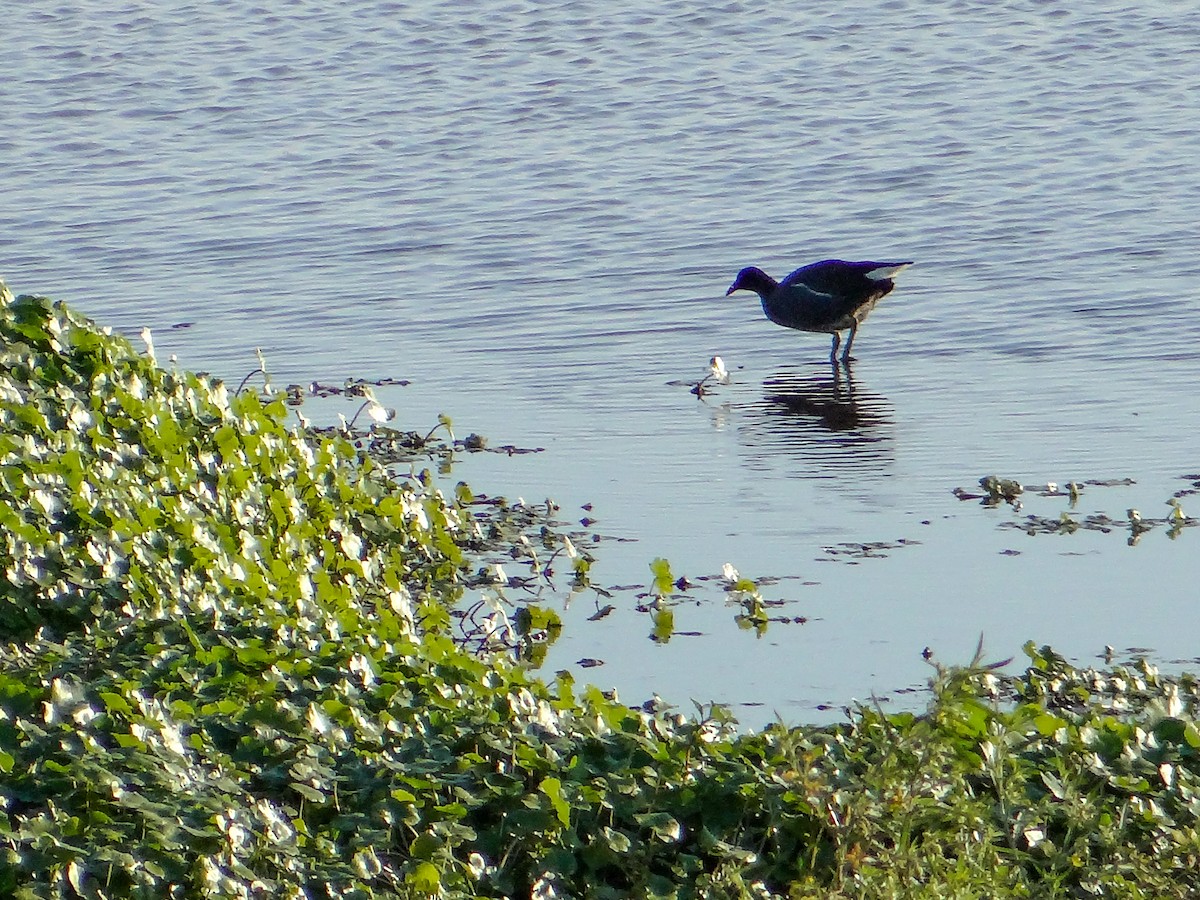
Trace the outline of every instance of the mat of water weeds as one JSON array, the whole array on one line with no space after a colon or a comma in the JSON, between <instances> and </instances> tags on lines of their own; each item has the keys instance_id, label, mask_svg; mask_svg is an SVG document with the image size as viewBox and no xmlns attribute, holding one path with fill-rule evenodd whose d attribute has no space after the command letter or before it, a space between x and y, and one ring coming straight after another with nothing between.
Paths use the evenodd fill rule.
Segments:
<instances>
[{"instance_id":1,"label":"mat of water weeds","mask_svg":"<svg viewBox=\"0 0 1200 900\"><path fill-rule=\"evenodd\" d=\"M837 726L740 733L720 710L702 710L692 719L624 707L593 688L539 680L524 661L538 628L521 626L497 592L513 588L494 560L506 542L535 587L556 567L583 578L549 509L496 515L471 489L372 454L340 434L288 425L287 394L230 391L216 381L168 369L57 303L0 292L0 895L20 897L700 897L1189 896L1200 851L1197 685L1192 677L1164 678L1147 665L1084 672L1031 645L1026 673L1011 679L982 664L935 671L928 713L891 715L863 706ZM665 560L652 560L648 603L662 613L682 586ZM750 628L768 616L754 581L724 573ZM458 612L483 600L490 612L465 628Z\"/></svg>"},{"instance_id":2,"label":"mat of water weeds","mask_svg":"<svg viewBox=\"0 0 1200 900\"><path fill-rule=\"evenodd\" d=\"M986 476L979 480L980 490L955 489L951 492L962 501L978 501L981 506L991 508L1008 506L1014 514L1014 518L1000 523L1000 528L1017 529L1030 536L1045 535L1068 535L1084 532L1124 534L1130 547L1135 545L1148 533L1160 528L1170 540L1176 540L1186 529L1200 525L1200 519L1186 515L1181 499L1195 494L1200 487L1200 476L1192 474L1180 477L1189 484L1173 492L1172 496L1162 501L1163 515L1144 514L1136 507L1127 507L1123 514L1114 515L1104 510L1085 511L1085 502L1102 488L1134 486L1136 482L1131 478L1073 480L1061 486L1055 482L1028 486L1015 479ZM1048 501L1061 505L1057 514L1025 513L1027 502Z\"/></svg>"}]
</instances>

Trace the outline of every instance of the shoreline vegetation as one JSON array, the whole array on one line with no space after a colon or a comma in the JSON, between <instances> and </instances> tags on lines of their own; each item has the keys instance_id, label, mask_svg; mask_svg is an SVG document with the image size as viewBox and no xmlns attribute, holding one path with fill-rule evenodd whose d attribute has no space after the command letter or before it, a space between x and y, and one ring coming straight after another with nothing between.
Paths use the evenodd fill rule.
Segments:
<instances>
[{"instance_id":1,"label":"shoreline vegetation","mask_svg":"<svg viewBox=\"0 0 1200 900\"><path fill-rule=\"evenodd\" d=\"M409 478L337 433L289 425L285 393L230 392L221 382L157 365L150 342L143 353L57 302L0 292L0 896L23 897L1058 897L1191 897L1200 865L1200 687L1192 676L1165 677L1147 663L1086 670L1030 643L1025 672L1007 677L981 659L935 672L923 715L859 706L839 725L743 731L718 707L690 717L632 708L561 673L547 680L528 663L556 622L549 613L508 616L501 605L476 605L466 641L459 609L470 591L485 591L490 560L507 541L586 579L588 557L540 517L496 503L483 515L470 489L413 469Z\"/></svg>"}]
</instances>

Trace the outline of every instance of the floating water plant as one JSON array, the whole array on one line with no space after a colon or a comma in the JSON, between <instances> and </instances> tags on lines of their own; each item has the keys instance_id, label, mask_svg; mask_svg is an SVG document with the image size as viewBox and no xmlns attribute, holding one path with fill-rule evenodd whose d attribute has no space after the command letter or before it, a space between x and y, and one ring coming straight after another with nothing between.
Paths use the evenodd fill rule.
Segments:
<instances>
[{"instance_id":1,"label":"floating water plant","mask_svg":"<svg viewBox=\"0 0 1200 900\"><path fill-rule=\"evenodd\" d=\"M753 630L760 636L765 633L769 620L766 610L766 605L756 583L751 579L743 577L733 565L727 562L723 567L723 576L726 590L731 602L738 604L742 611L734 618L740 628Z\"/></svg>"},{"instance_id":2,"label":"floating water plant","mask_svg":"<svg viewBox=\"0 0 1200 900\"><path fill-rule=\"evenodd\" d=\"M720 356L713 356L710 360L706 374L698 382L673 382L673 384L689 384L691 392L700 399L712 392L711 384L722 385L729 383L729 375L723 360Z\"/></svg>"},{"instance_id":3,"label":"floating water plant","mask_svg":"<svg viewBox=\"0 0 1200 900\"><path fill-rule=\"evenodd\" d=\"M1024 486L1018 481L1011 479L1005 479L992 475L980 478L979 483L984 492L982 498L984 505L995 506L1004 501L1017 507L1018 502L1017 498L1024 492ZM972 495L961 489L955 489L955 494L961 499L979 499L979 495Z\"/></svg>"},{"instance_id":4,"label":"floating water plant","mask_svg":"<svg viewBox=\"0 0 1200 900\"><path fill-rule=\"evenodd\" d=\"M878 559L887 558L891 550L912 546L919 546L921 542L914 539L902 538L893 541L851 542L844 542L822 548L825 555L818 557L818 561L840 561L850 564L856 564L865 559Z\"/></svg>"},{"instance_id":5,"label":"floating water plant","mask_svg":"<svg viewBox=\"0 0 1200 900\"><path fill-rule=\"evenodd\" d=\"M1067 535L1079 532L1125 533L1130 546L1136 546L1145 534L1160 526L1166 526L1166 535L1172 539L1178 538L1184 529L1200 524L1200 519L1188 517L1183 510L1180 497L1191 493L1191 489L1183 489L1165 502L1171 509L1165 517L1145 517L1137 508L1127 508L1125 518L1115 518L1100 510L1080 517L1064 510L1055 515L1028 514L1021 520L1001 522L999 527L1019 529L1030 535L1051 534ZM1127 478L1068 482L1064 491L1053 481L1034 487L1025 486L1016 480L987 476L979 480L984 493L975 493L956 487L953 492L960 500L980 500L982 505L992 507L1007 502L1018 512L1024 508L1019 496L1032 494L1042 498L1064 497L1073 511L1079 504L1086 486L1101 487L1131 486L1135 481ZM1194 481L1194 476L1184 476Z\"/></svg>"}]
</instances>

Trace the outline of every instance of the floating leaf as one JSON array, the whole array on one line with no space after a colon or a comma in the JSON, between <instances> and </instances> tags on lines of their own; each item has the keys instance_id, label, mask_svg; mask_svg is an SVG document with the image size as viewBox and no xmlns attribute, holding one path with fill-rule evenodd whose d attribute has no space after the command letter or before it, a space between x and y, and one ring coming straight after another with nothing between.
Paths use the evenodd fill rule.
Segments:
<instances>
[{"instance_id":1,"label":"floating leaf","mask_svg":"<svg viewBox=\"0 0 1200 900\"><path fill-rule=\"evenodd\" d=\"M650 564L653 581L652 590L661 596L671 593L674 579L672 575L669 562L663 558L656 558Z\"/></svg>"},{"instance_id":2,"label":"floating leaf","mask_svg":"<svg viewBox=\"0 0 1200 900\"><path fill-rule=\"evenodd\" d=\"M651 636L654 641L660 643L667 643L674 634L674 613L668 606L653 610L652 615L653 628Z\"/></svg>"}]
</instances>

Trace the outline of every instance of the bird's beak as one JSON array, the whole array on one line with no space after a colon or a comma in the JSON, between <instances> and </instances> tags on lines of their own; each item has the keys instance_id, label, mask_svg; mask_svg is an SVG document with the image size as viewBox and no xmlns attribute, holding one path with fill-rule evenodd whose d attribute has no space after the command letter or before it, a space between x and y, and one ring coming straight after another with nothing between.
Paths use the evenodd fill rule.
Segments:
<instances>
[{"instance_id":1,"label":"bird's beak","mask_svg":"<svg viewBox=\"0 0 1200 900\"><path fill-rule=\"evenodd\" d=\"M725 296L729 296L737 290L739 289L739 285L735 282L727 291Z\"/></svg>"}]
</instances>

